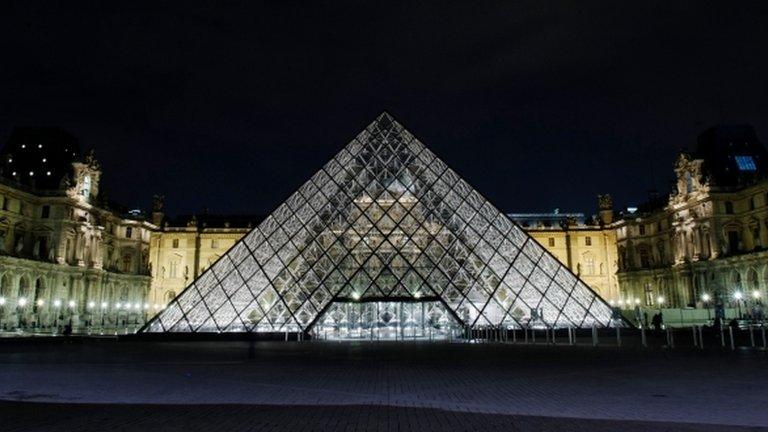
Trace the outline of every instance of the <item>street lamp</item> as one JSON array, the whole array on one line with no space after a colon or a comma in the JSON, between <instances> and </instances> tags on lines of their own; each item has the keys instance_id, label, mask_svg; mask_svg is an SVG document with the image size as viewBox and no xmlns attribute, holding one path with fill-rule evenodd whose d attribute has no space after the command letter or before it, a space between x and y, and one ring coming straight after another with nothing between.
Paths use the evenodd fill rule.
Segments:
<instances>
[{"instance_id":1,"label":"street lamp","mask_svg":"<svg viewBox=\"0 0 768 432\"><path fill-rule=\"evenodd\" d=\"M54 334L58 331L58 321L60 312L61 302L59 299L54 299L53 304L55 309L54 314L54 324L53 322L54 330L53 328Z\"/></svg>"},{"instance_id":2,"label":"street lamp","mask_svg":"<svg viewBox=\"0 0 768 432\"><path fill-rule=\"evenodd\" d=\"M705 309L707 309L708 317L708 322L711 318L711 313L709 308L708 305L711 299L711 296L707 293L703 293L701 297L702 300L705 306Z\"/></svg>"},{"instance_id":3,"label":"street lamp","mask_svg":"<svg viewBox=\"0 0 768 432\"><path fill-rule=\"evenodd\" d=\"M70 328L72 325L72 317L74 313L74 309L76 305L75 301L71 300L68 302L69 312L69 322Z\"/></svg>"},{"instance_id":4,"label":"street lamp","mask_svg":"<svg viewBox=\"0 0 768 432\"><path fill-rule=\"evenodd\" d=\"M665 301L665 299L663 296L659 296L658 295L657 300L659 307L659 313L663 312L662 311L662 308Z\"/></svg>"},{"instance_id":5,"label":"street lamp","mask_svg":"<svg viewBox=\"0 0 768 432\"><path fill-rule=\"evenodd\" d=\"M5 297L0 297L0 325L2 325L2 319L4 315L4 312L6 301Z\"/></svg>"},{"instance_id":6,"label":"street lamp","mask_svg":"<svg viewBox=\"0 0 768 432\"><path fill-rule=\"evenodd\" d=\"M23 297L22 297L18 299L17 306L17 312L19 316L19 324L20 328L23 323L24 308L26 307L27 303L27 299Z\"/></svg>"},{"instance_id":7,"label":"street lamp","mask_svg":"<svg viewBox=\"0 0 768 432\"><path fill-rule=\"evenodd\" d=\"M738 312L738 316L740 320L742 317L741 304L742 298L743 300L743 295L740 291L736 291L733 295L734 300L737 302Z\"/></svg>"}]
</instances>

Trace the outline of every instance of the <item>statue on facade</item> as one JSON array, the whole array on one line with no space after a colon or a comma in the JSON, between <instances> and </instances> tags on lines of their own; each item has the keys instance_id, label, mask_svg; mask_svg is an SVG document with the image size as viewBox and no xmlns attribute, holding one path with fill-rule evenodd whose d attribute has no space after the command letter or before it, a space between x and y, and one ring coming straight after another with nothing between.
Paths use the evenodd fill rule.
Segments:
<instances>
[{"instance_id":1,"label":"statue on facade","mask_svg":"<svg viewBox=\"0 0 768 432\"><path fill-rule=\"evenodd\" d=\"M35 259L39 259L40 257L41 243L41 239L39 238L38 237L35 241L33 248L33 256Z\"/></svg>"},{"instance_id":2,"label":"statue on facade","mask_svg":"<svg viewBox=\"0 0 768 432\"><path fill-rule=\"evenodd\" d=\"M48 261L53 262L55 261L55 255L56 251L55 244L56 243L52 242L50 247L48 250Z\"/></svg>"},{"instance_id":3,"label":"statue on facade","mask_svg":"<svg viewBox=\"0 0 768 432\"><path fill-rule=\"evenodd\" d=\"M3 230L0 230L0 253L5 253L6 251L6 245L5 245L7 233Z\"/></svg>"},{"instance_id":4,"label":"statue on facade","mask_svg":"<svg viewBox=\"0 0 768 432\"><path fill-rule=\"evenodd\" d=\"M21 254L24 248L24 244L23 237L19 237L15 249L16 254L19 255Z\"/></svg>"},{"instance_id":5,"label":"statue on facade","mask_svg":"<svg viewBox=\"0 0 768 432\"><path fill-rule=\"evenodd\" d=\"M95 159L95 154L94 149L90 149L86 154L84 161L86 165L88 165L91 169L96 170L100 170L100 164L96 158Z\"/></svg>"}]
</instances>

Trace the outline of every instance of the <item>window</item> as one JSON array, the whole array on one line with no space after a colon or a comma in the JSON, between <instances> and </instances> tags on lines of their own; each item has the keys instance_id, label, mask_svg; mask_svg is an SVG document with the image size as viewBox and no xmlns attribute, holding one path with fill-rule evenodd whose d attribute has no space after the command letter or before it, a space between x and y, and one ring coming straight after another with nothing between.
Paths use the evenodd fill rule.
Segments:
<instances>
[{"instance_id":1,"label":"window","mask_svg":"<svg viewBox=\"0 0 768 432\"><path fill-rule=\"evenodd\" d=\"M555 238L551 237L549 238L548 239L548 243L549 247L554 247L555 245Z\"/></svg>"},{"instance_id":2,"label":"window","mask_svg":"<svg viewBox=\"0 0 768 432\"><path fill-rule=\"evenodd\" d=\"M123 256L123 266L122 271L125 273L130 273L132 270L132 256L129 254L127 254Z\"/></svg>"},{"instance_id":3,"label":"window","mask_svg":"<svg viewBox=\"0 0 768 432\"><path fill-rule=\"evenodd\" d=\"M737 166L740 171L755 171L757 170L755 162L752 156L746 155L741 155L739 156L735 156L735 161L736 159Z\"/></svg>"},{"instance_id":4,"label":"window","mask_svg":"<svg viewBox=\"0 0 768 432\"><path fill-rule=\"evenodd\" d=\"M179 263L176 261L171 261L169 265L169 277L172 278L177 278L178 276L178 271Z\"/></svg>"},{"instance_id":5,"label":"window","mask_svg":"<svg viewBox=\"0 0 768 432\"><path fill-rule=\"evenodd\" d=\"M650 283L646 283L645 286L644 293L645 291L645 302L646 306L654 306L654 298L652 285Z\"/></svg>"},{"instance_id":6,"label":"window","mask_svg":"<svg viewBox=\"0 0 768 432\"><path fill-rule=\"evenodd\" d=\"M754 210L755 208L755 197L753 196L754 197L750 197L749 202L749 208L750 210Z\"/></svg>"},{"instance_id":7,"label":"window","mask_svg":"<svg viewBox=\"0 0 768 432\"><path fill-rule=\"evenodd\" d=\"M732 230L727 232L728 242L728 247L729 253L734 254L739 251L740 237L738 231Z\"/></svg>"},{"instance_id":8,"label":"window","mask_svg":"<svg viewBox=\"0 0 768 432\"><path fill-rule=\"evenodd\" d=\"M46 219L50 217L50 206L48 205L43 205L41 209L41 218Z\"/></svg>"},{"instance_id":9,"label":"window","mask_svg":"<svg viewBox=\"0 0 768 432\"><path fill-rule=\"evenodd\" d=\"M585 244L586 246L590 246L592 245L592 241L591 237L587 236L586 238L585 236Z\"/></svg>"},{"instance_id":10,"label":"window","mask_svg":"<svg viewBox=\"0 0 768 432\"><path fill-rule=\"evenodd\" d=\"M584 256L584 270L586 275L594 275L595 273L595 259L593 254L591 253L586 253Z\"/></svg>"},{"instance_id":11,"label":"window","mask_svg":"<svg viewBox=\"0 0 768 432\"><path fill-rule=\"evenodd\" d=\"M80 195L84 197L89 197L91 188L91 179L90 175L85 175L83 178L80 191Z\"/></svg>"},{"instance_id":12,"label":"window","mask_svg":"<svg viewBox=\"0 0 768 432\"><path fill-rule=\"evenodd\" d=\"M685 172L686 192L686 193L690 193L693 192L694 187L693 186L693 178L690 172Z\"/></svg>"},{"instance_id":13,"label":"window","mask_svg":"<svg viewBox=\"0 0 768 432\"><path fill-rule=\"evenodd\" d=\"M645 225L642 224L638 226L639 234L640 235L644 235L646 234L646 230Z\"/></svg>"},{"instance_id":14,"label":"window","mask_svg":"<svg viewBox=\"0 0 768 432\"><path fill-rule=\"evenodd\" d=\"M733 203L730 201L725 201L724 204L725 213L728 214L733 214L734 212Z\"/></svg>"},{"instance_id":15,"label":"window","mask_svg":"<svg viewBox=\"0 0 768 432\"><path fill-rule=\"evenodd\" d=\"M172 248L178 248L179 246L179 239L173 239L172 242Z\"/></svg>"},{"instance_id":16,"label":"window","mask_svg":"<svg viewBox=\"0 0 768 432\"><path fill-rule=\"evenodd\" d=\"M219 247L219 240L217 239L212 239L211 242L211 248L215 249ZM553 246L553 244L550 244L550 246ZM551 240L553 240L552 238Z\"/></svg>"},{"instance_id":17,"label":"window","mask_svg":"<svg viewBox=\"0 0 768 432\"><path fill-rule=\"evenodd\" d=\"M126 227L125 232L126 239L127 238L131 238L132 236L132 227Z\"/></svg>"},{"instance_id":18,"label":"window","mask_svg":"<svg viewBox=\"0 0 768 432\"><path fill-rule=\"evenodd\" d=\"M651 259L650 250L645 247L640 247L642 248L638 248L638 253L640 260L640 264L641 268L649 268L652 266Z\"/></svg>"}]
</instances>

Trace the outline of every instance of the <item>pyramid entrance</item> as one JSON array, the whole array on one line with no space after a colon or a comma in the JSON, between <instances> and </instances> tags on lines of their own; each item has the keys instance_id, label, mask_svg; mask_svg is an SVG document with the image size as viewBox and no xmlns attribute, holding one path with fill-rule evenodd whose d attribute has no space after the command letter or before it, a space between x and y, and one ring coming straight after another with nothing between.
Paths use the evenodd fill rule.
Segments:
<instances>
[{"instance_id":1,"label":"pyramid entrance","mask_svg":"<svg viewBox=\"0 0 768 432\"><path fill-rule=\"evenodd\" d=\"M335 301L322 313L310 331L313 337L322 340L443 340L458 338L461 333L461 326L439 299L434 298L415 301L401 301L375 300L359 302Z\"/></svg>"},{"instance_id":2,"label":"pyramid entrance","mask_svg":"<svg viewBox=\"0 0 768 432\"><path fill-rule=\"evenodd\" d=\"M479 328L491 326L549 328L624 325L613 321L611 307L574 274L481 195L389 115L384 112L263 221L222 256L140 331L194 333L249 332L253 333L327 331L350 338L368 331L416 337L457 326Z\"/></svg>"}]
</instances>

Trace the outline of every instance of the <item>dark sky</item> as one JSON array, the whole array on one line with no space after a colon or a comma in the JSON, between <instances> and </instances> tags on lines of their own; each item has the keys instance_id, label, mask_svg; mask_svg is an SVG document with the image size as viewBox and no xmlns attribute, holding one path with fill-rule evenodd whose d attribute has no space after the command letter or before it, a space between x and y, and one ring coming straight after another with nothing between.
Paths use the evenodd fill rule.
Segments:
<instances>
[{"instance_id":1,"label":"dark sky","mask_svg":"<svg viewBox=\"0 0 768 432\"><path fill-rule=\"evenodd\" d=\"M199 3L185 2L7 2L0 13L0 137L4 143L13 125L61 125L77 135L84 149L94 148L104 167L103 186L112 198L131 206L149 207L153 193L164 193L169 214L197 212L205 206L218 213L266 213L275 207L385 108L502 210L516 212L553 210L595 212L597 193L613 193L618 207L642 201L652 186L666 191L676 151L692 144L700 130L717 123L752 123L763 141L768 140L768 2L603 2L487 1L483 2L343 2L321 3L233 1Z\"/></svg>"}]
</instances>

